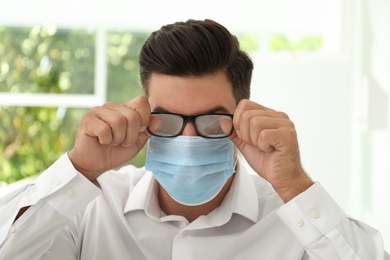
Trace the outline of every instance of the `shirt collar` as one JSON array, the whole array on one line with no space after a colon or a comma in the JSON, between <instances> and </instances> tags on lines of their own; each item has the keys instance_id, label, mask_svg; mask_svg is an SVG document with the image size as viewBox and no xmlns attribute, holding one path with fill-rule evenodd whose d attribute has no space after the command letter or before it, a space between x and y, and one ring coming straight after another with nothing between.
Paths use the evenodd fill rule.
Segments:
<instances>
[{"instance_id":1,"label":"shirt collar","mask_svg":"<svg viewBox=\"0 0 390 260\"><path fill-rule=\"evenodd\" d=\"M225 197L220 207L217 208L213 214L217 214L220 216L219 220L223 222L227 222L233 213L243 216L254 222L257 221L259 212L257 191L253 181L245 166L245 162L240 158L237 164L237 171L229 191ZM157 191L157 183L151 172L147 171L145 174L136 185L132 187L124 209L124 214L137 210L144 210L147 215L153 219L160 221L165 215L161 210L158 202Z\"/></svg>"},{"instance_id":2,"label":"shirt collar","mask_svg":"<svg viewBox=\"0 0 390 260\"><path fill-rule=\"evenodd\" d=\"M158 201L157 192L157 184L155 179L150 171L146 171L143 177L139 181L136 185L130 187L129 196L127 200L126 204L124 208L124 214L125 214L131 211L140 210L145 210L146 214L153 219L157 220L161 218L162 212L159 205Z\"/></svg>"}]
</instances>

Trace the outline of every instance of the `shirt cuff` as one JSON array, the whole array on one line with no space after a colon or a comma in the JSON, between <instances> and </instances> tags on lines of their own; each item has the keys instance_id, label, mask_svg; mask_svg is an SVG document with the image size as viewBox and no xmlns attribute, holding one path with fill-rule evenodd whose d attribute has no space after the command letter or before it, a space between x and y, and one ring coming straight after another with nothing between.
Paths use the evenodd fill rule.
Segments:
<instances>
[{"instance_id":1,"label":"shirt cuff","mask_svg":"<svg viewBox=\"0 0 390 260\"><path fill-rule=\"evenodd\" d=\"M50 206L55 210L68 218L72 218L90 202L101 193L100 189L98 188L84 176L75 169L68 156L64 154L44 172L38 177L33 185L29 186L21 203L20 207L22 207L36 204L38 201L42 201Z\"/></svg>"},{"instance_id":2,"label":"shirt cuff","mask_svg":"<svg viewBox=\"0 0 390 260\"><path fill-rule=\"evenodd\" d=\"M278 210L277 214L279 217L292 232L299 241L305 247L315 240L331 231L338 224L348 217L332 198L319 183L315 183L308 189L287 203Z\"/></svg>"}]
</instances>

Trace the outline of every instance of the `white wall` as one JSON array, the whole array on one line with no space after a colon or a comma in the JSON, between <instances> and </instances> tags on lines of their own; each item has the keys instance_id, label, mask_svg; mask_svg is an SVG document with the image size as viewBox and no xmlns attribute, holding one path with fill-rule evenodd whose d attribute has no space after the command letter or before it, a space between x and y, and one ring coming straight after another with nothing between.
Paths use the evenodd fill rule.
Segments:
<instances>
[{"instance_id":1,"label":"white wall","mask_svg":"<svg viewBox=\"0 0 390 260\"><path fill-rule=\"evenodd\" d=\"M341 57L330 59L323 57L312 58L303 55L283 61L279 60L269 61L273 58L259 56L255 58L255 73L252 86L252 99L274 109L286 112L293 121L296 127L300 143L301 157L304 168L313 179L321 182L343 207L348 209L349 203L348 191L349 170L351 158L351 97L350 93L351 89L348 61Z\"/></svg>"},{"instance_id":2,"label":"white wall","mask_svg":"<svg viewBox=\"0 0 390 260\"><path fill-rule=\"evenodd\" d=\"M390 215L390 167L389 163L390 153L390 106L389 102L390 88L390 1L386 0L362 1L362 15L364 23L362 26L361 35L365 42L362 47L360 53L362 53L362 77L367 80L361 89L365 94L365 117L360 128L360 145L355 146L361 148L361 152L360 157L356 157L353 162L357 165L360 165L363 170L361 174L363 182L360 183L360 189L355 189L354 192L358 194L361 189L367 192L360 198L362 211L360 215L371 225L381 230L383 234L386 248L390 251L390 227L389 223ZM359 184L355 187L359 188ZM357 204L353 207L357 208Z\"/></svg>"}]
</instances>

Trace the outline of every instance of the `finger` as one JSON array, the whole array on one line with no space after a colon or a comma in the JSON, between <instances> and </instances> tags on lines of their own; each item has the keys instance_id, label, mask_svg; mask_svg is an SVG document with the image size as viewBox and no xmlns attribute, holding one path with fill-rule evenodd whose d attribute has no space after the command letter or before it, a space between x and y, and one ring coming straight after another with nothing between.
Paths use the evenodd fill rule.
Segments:
<instances>
[{"instance_id":1,"label":"finger","mask_svg":"<svg viewBox=\"0 0 390 260\"><path fill-rule=\"evenodd\" d=\"M150 132L154 133L158 131L159 129L160 131L160 126L161 122L157 117L152 115L149 122L147 129L148 129L148 132Z\"/></svg>"},{"instance_id":2,"label":"finger","mask_svg":"<svg viewBox=\"0 0 390 260\"><path fill-rule=\"evenodd\" d=\"M108 124L103 121L98 120L100 121L95 120L90 126L89 133L90 133L89 136L92 136L97 137L98 140L100 144L104 145L108 145L112 143L113 139L112 135L111 128Z\"/></svg>"},{"instance_id":3,"label":"finger","mask_svg":"<svg viewBox=\"0 0 390 260\"><path fill-rule=\"evenodd\" d=\"M247 143L252 145L256 144L259 133L264 129L275 129L280 127L287 123L285 119L279 118L277 112L273 111L253 110L247 110L242 113L238 122L234 126L237 131L242 139Z\"/></svg>"},{"instance_id":4,"label":"finger","mask_svg":"<svg viewBox=\"0 0 390 260\"><path fill-rule=\"evenodd\" d=\"M286 142L285 134L282 129L265 129L259 133L258 138L255 145L249 144L244 141L236 131L229 137L240 151L242 152L244 148L248 145L252 147L256 147L256 148L263 152L268 153L272 152L276 150L283 151L283 146L287 147Z\"/></svg>"},{"instance_id":5,"label":"finger","mask_svg":"<svg viewBox=\"0 0 390 260\"><path fill-rule=\"evenodd\" d=\"M145 130L149 123L151 114L151 110L150 105L148 99L144 96L139 96L125 103L124 106L138 113L139 117L140 117L142 130Z\"/></svg>"},{"instance_id":6,"label":"finger","mask_svg":"<svg viewBox=\"0 0 390 260\"><path fill-rule=\"evenodd\" d=\"M279 145L280 139L279 129L265 129L259 133L255 142L256 142L256 147L262 151L267 152L271 152L275 150L275 146L273 145Z\"/></svg>"},{"instance_id":7,"label":"finger","mask_svg":"<svg viewBox=\"0 0 390 260\"><path fill-rule=\"evenodd\" d=\"M245 141L252 145L256 146L257 143L259 139L259 135L265 130L269 130L281 128L288 124L284 119L275 118L266 116L252 116L248 124L244 123L243 122L243 127L239 128L241 129L244 128L245 130L241 135L244 140Z\"/></svg>"},{"instance_id":8,"label":"finger","mask_svg":"<svg viewBox=\"0 0 390 260\"><path fill-rule=\"evenodd\" d=\"M232 119L227 117L225 118L226 117L222 118L220 122L220 126L223 132L223 133L227 135L230 134L233 125L232 124Z\"/></svg>"},{"instance_id":9,"label":"finger","mask_svg":"<svg viewBox=\"0 0 390 260\"><path fill-rule=\"evenodd\" d=\"M113 136L112 129L109 123L106 122L105 117L108 121L110 117L105 108L99 107L94 107L91 111L87 113L83 119L80 124L80 128L82 133L90 137L96 137L100 144L107 145L113 143ZM101 116L102 113L106 115Z\"/></svg>"},{"instance_id":10,"label":"finger","mask_svg":"<svg viewBox=\"0 0 390 260\"><path fill-rule=\"evenodd\" d=\"M269 129L263 130L260 134L258 139L257 146L261 151L269 152L274 150L283 151L288 151L293 147L297 147L297 137L295 129L287 128L280 128L276 129Z\"/></svg>"},{"instance_id":11,"label":"finger","mask_svg":"<svg viewBox=\"0 0 390 260\"><path fill-rule=\"evenodd\" d=\"M107 103L103 106L113 112L112 118L110 118L108 122L112 128L113 138L113 145L121 144L126 147L136 142L141 128L141 118L137 112L124 106L125 105L121 105L114 103Z\"/></svg>"},{"instance_id":12,"label":"finger","mask_svg":"<svg viewBox=\"0 0 390 260\"><path fill-rule=\"evenodd\" d=\"M138 140L140 132L144 132L147 126L142 124L148 123L150 119L150 107L149 103L145 97L137 97L122 105L120 105L113 103L107 103L107 106L111 109L116 111L123 115L126 120L126 125L125 134L121 142L124 147L130 146Z\"/></svg>"},{"instance_id":13,"label":"finger","mask_svg":"<svg viewBox=\"0 0 390 260\"><path fill-rule=\"evenodd\" d=\"M241 151L241 145L245 145L245 142L240 138L242 137L238 134L237 130L234 130L232 134L229 137L230 140L234 143L237 148Z\"/></svg>"},{"instance_id":14,"label":"finger","mask_svg":"<svg viewBox=\"0 0 390 260\"><path fill-rule=\"evenodd\" d=\"M242 99L238 104L235 110L234 115L233 121L234 125L238 124L238 123L240 120L242 114L246 111L252 110L265 111L274 111L274 110L259 104L252 101L246 99Z\"/></svg>"}]
</instances>

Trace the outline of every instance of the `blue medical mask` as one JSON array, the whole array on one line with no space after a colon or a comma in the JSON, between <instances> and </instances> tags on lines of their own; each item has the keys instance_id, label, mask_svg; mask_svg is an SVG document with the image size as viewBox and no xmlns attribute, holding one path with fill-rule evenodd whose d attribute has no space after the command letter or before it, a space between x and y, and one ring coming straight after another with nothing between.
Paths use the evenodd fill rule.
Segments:
<instances>
[{"instance_id":1,"label":"blue medical mask","mask_svg":"<svg viewBox=\"0 0 390 260\"><path fill-rule=\"evenodd\" d=\"M213 199L217 195L231 175L235 172L234 165L234 144L229 138L213 139L208 139L197 136L180 136L172 138L164 138L152 136L149 140L145 166L147 170L151 171L158 182L174 200L182 204L190 206L201 205Z\"/></svg>"}]
</instances>

